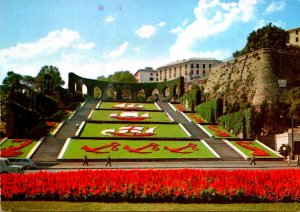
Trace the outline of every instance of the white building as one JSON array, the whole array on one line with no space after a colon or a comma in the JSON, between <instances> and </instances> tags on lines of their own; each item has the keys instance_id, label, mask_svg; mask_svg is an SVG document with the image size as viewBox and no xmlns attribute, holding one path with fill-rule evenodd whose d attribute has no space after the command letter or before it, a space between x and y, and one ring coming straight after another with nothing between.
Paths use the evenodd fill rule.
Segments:
<instances>
[{"instance_id":1,"label":"white building","mask_svg":"<svg viewBox=\"0 0 300 212\"><path fill-rule=\"evenodd\" d=\"M158 75L157 70L154 70L154 69L150 67L146 67L145 69L139 69L134 75L134 76L139 83L150 82L157 82L158 80Z\"/></svg>"}]
</instances>

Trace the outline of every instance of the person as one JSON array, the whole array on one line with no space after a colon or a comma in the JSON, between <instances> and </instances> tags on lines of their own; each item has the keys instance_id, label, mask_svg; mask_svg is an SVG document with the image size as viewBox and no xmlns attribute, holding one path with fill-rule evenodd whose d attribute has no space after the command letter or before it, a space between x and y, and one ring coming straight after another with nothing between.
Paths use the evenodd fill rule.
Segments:
<instances>
[{"instance_id":1,"label":"person","mask_svg":"<svg viewBox=\"0 0 300 212\"><path fill-rule=\"evenodd\" d=\"M106 165L104 166L107 166L109 164L111 168L111 159L109 154Z\"/></svg>"},{"instance_id":2,"label":"person","mask_svg":"<svg viewBox=\"0 0 300 212\"><path fill-rule=\"evenodd\" d=\"M88 166L88 160L86 155L85 154L83 162L83 166L86 165Z\"/></svg>"},{"instance_id":3,"label":"person","mask_svg":"<svg viewBox=\"0 0 300 212\"><path fill-rule=\"evenodd\" d=\"M254 152L253 154L252 152L252 157L250 165L252 165L254 162L254 165L256 165L255 156Z\"/></svg>"},{"instance_id":4,"label":"person","mask_svg":"<svg viewBox=\"0 0 300 212\"><path fill-rule=\"evenodd\" d=\"M286 158L288 166L290 166L290 155L287 155L287 160Z\"/></svg>"},{"instance_id":5,"label":"person","mask_svg":"<svg viewBox=\"0 0 300 212\"><path fill-rule=\"evenodd\" d=\"M76 123L76 128L79 128L79 123Z\"/></svg>"}]
</instances>

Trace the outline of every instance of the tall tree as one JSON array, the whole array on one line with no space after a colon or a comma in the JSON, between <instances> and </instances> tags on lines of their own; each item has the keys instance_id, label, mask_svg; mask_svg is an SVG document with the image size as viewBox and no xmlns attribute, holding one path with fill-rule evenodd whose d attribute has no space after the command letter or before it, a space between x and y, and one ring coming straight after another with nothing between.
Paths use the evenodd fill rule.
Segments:
<instances>
[{"instance_id":1,"label":"tall tree","mask_svg":"<svg viewBox=\"0 0 300 212\"><path fill-rule=\"evenodd\" d=\"M289 33L286 31L276 26L273 26L271 22L270 24L267 25L257 30L250 33L247 39L247 43L245 47L240 51L237 51L233 53L233 57L237 57L259 49L262 48L284 49L288 48L287 47L287 43L289 39Z\"/></svg>"},{"instance_id":2,"label":"tall tree","mask_svg":"<svg viewBox=\"0 0 300 212\"><path fill-rule=\"evenodd\" d=\"M43 66L38 74L36 78L36 86L39 91L43 94L49 95L53 95L57 86L60 86L64 84L64 82L62 79L58 68L54 66Z\"/></svg>"}]
</instances>

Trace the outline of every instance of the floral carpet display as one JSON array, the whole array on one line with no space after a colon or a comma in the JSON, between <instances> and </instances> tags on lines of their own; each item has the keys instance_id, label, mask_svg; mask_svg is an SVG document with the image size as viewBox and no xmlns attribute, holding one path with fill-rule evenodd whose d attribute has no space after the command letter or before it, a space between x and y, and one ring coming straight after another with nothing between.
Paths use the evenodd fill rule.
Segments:
<instances>
[{"instance_id":1,"label":"floral carpet display","mask_svg":"<svg viewBox=\"0 0 300 212\"><path fill-rule=\"evenodd\" d=\"M14 157L25 158L26 156L35 145L37 142L37 140L27 139L7 139L6 141L2 143L0 147L1 149L1 157Z\"/></svg>"},{"instance_id":2,"label":"floral carpet display","mask_svg":"<svg viewBox=\"0 0 300 212\"><path fill-rule=\"evenodd\" d=\"M151 110L162 110L155 105L156 104L150 103L124 103L106 102L101 102L101 103L98 108L99 109L112 109L127 110L134 111Z\"/></svg>"},{"instance_id":3,"label":"floral carpet display","mask_svg":"<svg viewBox=\"0 0 300 212\"><path fill-rule=\"evenodd\" d=\"M300 202L300 169L260 170L205 170L183 169L180 170L87 170L64 172L40 172L24 174L5 174L1 176L1 199L10 201L17 200L33 200L80 201L121 202L123 201L132 202L171 202L194 203L209 203L213 202L220 203L263 202Z\"/></svg>"}]
</instances>

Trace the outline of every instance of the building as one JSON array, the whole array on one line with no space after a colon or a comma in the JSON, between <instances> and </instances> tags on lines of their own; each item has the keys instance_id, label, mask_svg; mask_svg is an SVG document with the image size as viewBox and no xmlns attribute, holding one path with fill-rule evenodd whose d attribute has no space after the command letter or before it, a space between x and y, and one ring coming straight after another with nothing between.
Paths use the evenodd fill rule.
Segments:
<instances>
[{"instance_id":1,"label":"building","mask_svg":"<svg viewBox=\"0 0 300 212\"><path fill-rule=\"evenodd\" d=\"M295 45L300 47L300 28L294 28L296 29L287 30L287 32L289 32L290 39L288 43L288 45Z\"/></svg>"},{"instance_id":2,"label":"building","mask_svg":"<svg viewBox=\"0 0 300 212\"><path fill-rule=\"evenodd\" d=\"M157 71L158 71L158 81L161 82L165 80L167 81L175 79L181 76L185 77L185 81L192 81L196 79L206 79L210 71L211 67L222 62L212 58L191 58L189 59L185 59L178 61L159 67Z\"/></svg>"},{"instance_id":3,"label":"building","mask_svg":"<svg viewBox=\"0 0 300 212\"><path fill-rule=\"evenodd\" d=\"M134 76L139 83L150 82L156 82L158 81L158 77L157 70L155 70L151 67L147 67L144 69L139 69L134 75Z\"/></svg>"}]
</instances>

